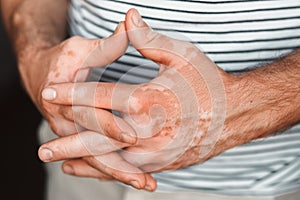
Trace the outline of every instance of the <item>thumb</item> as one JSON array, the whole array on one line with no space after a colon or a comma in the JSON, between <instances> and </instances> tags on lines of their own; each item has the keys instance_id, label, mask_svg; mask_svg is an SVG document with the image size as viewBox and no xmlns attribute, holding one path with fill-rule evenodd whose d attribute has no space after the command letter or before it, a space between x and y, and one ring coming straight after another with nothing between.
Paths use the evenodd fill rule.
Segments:
<instances>
[{"instance_id":1,"label":"thumb","mask_svg":"<svg viewBox=\"0 0 300 200\"><path fill-rule=\"evenodd\" d=\"M143 56L160 64L167 66L173 66L177 65L184 55L185 51L186 53L185 47L191 47L190 43L174 39L167 36L154 31L144 22L139 13L136 9L130 9L127 13L125 22L127 33L129 40L132 44Z\"/></svg>"},{"instance_id":2,"label":"thumb","mask_svg":"<svg viewBox=\"0 0 300 200\"><path fill-rule=\"evenodd\" d=\"M87 68L98 67L104 66L110 64L116 60L124 54L128 46L128 40L125 28L125 26L124 22L120 22L115 31L112 35L105 39L98 39L93 41L94 43L94 48L87 57L83 65L83 68Z\"/></svg>"}]
</instances>

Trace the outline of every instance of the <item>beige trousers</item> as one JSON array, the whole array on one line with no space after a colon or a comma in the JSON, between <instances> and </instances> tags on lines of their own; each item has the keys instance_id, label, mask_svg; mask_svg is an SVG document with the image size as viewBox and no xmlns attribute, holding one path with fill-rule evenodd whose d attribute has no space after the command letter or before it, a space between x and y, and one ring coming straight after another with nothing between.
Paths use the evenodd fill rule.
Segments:
<instances>
[{"instance_id":1,"label":"beige trousers","mask_svg":"<svg viewBox=\"0 0 300 200\"><path fill-rule=\"evenodd\" d=\"M152 193L144 191L140 191L125 187L115 182L103 182L99 180L75 177L64 174L61 169L61 162L54 163L50 163L46 164L47 174L47 188L46 199L49 200L166 200L170 199L175 200L300 200L300 190L280 196L268 197L234 196L217 195L201 191L172 191L156 192ZM40 140L44 142L54 138L55 136L45 122L43 122L39 130Z\"/></svg>"}]
</instances>

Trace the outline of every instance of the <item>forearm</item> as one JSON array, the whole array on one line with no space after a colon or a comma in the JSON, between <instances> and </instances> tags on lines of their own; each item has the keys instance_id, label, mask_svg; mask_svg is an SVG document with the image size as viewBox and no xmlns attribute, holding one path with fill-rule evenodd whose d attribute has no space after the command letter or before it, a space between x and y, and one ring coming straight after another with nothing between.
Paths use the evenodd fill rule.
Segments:
<instances>
[{"instance_id":1,"label":"forearm","mask_svg":"<svg viewBox=\"0 0 300 200\"><path fill-rule=\"evenodd\" d=\"M11 39L17 57L20 74L25 87L32 99L35 103L40 87L37 81L39 77L44 78L44 76L47 72L49 67L47 63L41 63L41 61L46 58L38 55L43 51L61 42L66 37L67 17L67 10L68 0L61 0L57 1L51 0L2 0L1 4L4 22Z\"/></svg>"},{"instance_id":2,"label":"forearm","mask_svg":"<svg viewBox=\"0 0 300 200\"><path fill-rule=\"evenodd\" d=\"M296 51L268 65L237 76L235 80L238 84L230 84L234 86L227 90L227 104L228 110L227 115L228 117L225 124L225 132L229 135L234 135L236 145L245 143L257 138L266 136L273 133L287 128L300 121L300 51Z\"/></svg>"},{"instance_id":3,"label":"forearm","mask_svg":"<svg viewBox=\"0 0 300 200\"><path fill-rule=\"evenodd\" d=\"M67 7L68 1L66 0L55 1L51 0L2 0L1 4L4 22L11 38L15 50L18 57L21 53L28 48L35 48L37 49L50 47L58 43L63 40L66 34L67 12Z\"/></svg>"}]
</instances>

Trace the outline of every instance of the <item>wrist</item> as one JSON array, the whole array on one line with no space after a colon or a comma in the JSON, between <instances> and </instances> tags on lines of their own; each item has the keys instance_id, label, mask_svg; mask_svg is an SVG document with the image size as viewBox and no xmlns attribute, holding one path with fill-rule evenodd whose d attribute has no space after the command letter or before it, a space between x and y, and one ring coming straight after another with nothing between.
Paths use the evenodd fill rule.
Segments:
<instances>
[{"instance_id":1,"label":"wrist","mask_svg":"<svg viewBox=\"0 0 300 200\"><path fill-rule=\"evenodd\" d=\"M43 82L46 77L45 78L45 73L47 70L47 66L45 62L41 62L45 60L45 56L43 56L48 49L37 48L36 46L27 46L17 55L18 67L19 71L22 82L23 85L33 102L37 105L38 105L40 89L41 89Z\"/></svg>"},{"instance_id":2,"label":"wrist","mask_svg":"<svg viewBox=\"0 0 300 200\"><path fill-rule=\"evenodd\" d=\"M224 149L229 149L239 145L247 143L253 140L271 133L273 129L269 127L269 122L264 119L270 118L271 111L270 107L272 104L264 99L263 94L265 89L263 84L256 82L251 75L245 73L240 75L232 74L228 74L224 80L224 84L226 96L226 116L224 124L223 132L219 142L222 143Z\"/></svg>"},{"instance_id":3,"label":"wrist","mask_svg":"<svg viewBox=\"0 0 300 200\"><path fill-rule=\"evenodd\" d=\"M58 44L64 39L61 34L56 33L49 30L44 28L35 28L37 19L33 19L30 14L23 14L22 6L14 12L11 18L11 26L9 26L9 32L13 34L11 34L13 45L18 59L28 52L37 51L45 49L50 48Z\"/></svg>"},{"instance_id":4,"label":"wrist","mask_svg":"<svg viewBox=\"0 0 300 200\"><path fill-rule=\"evenodd\" d=\"M264 137L278 131L288 127L297 122L296 117L296 113L299 108L298 104L299 100L299 96L295 90L290 84L287 84L277 80L277 77L271 74L264 74L262 68L258 71L252 71L239 75L231 75L226 84L226 106L226 117L224 129L224 137L228 142L230 148L246 143L258 138Z\"/></svg>"}]
</instances>

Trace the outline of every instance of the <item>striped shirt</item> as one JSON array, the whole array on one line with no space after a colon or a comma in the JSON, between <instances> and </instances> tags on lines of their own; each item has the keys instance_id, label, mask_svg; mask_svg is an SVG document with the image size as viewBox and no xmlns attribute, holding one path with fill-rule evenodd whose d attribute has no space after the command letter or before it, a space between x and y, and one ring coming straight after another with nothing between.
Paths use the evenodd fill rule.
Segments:
<instances>
[{"instance_id":1,"label":"striped shirt","mask_svg":"<svg viewBox=\"0 0 300 200\"><path fill-rule=\"evenodd\" d=\"M126 11L133 7L138 9L146 22L154 29L167 35L177 36L195 44L220 67L228 72L242 72L268 63L300 46L300 0L197 0L191 1L171 0L129 0L125 1L113 0L109 1L99 0L72 0L69 9L71 35L78 35L89 38L103 38L111 35L117 24L124 19ZM285 193L300 188L300 125L296 125L283 133L256 140L229 150L218 156L200 164L183 169L156 174L159 190L200 190L211 191L215 193L237 195L272 195ZM158 66L142 57L137 51L130 47L125 55L116 62L105 68L94 70L93 79L98 80L101 75L101 81L116 81L120 80L127 83L140 83L149 81L157 75Z\"/></svg>"}]
</instances>

